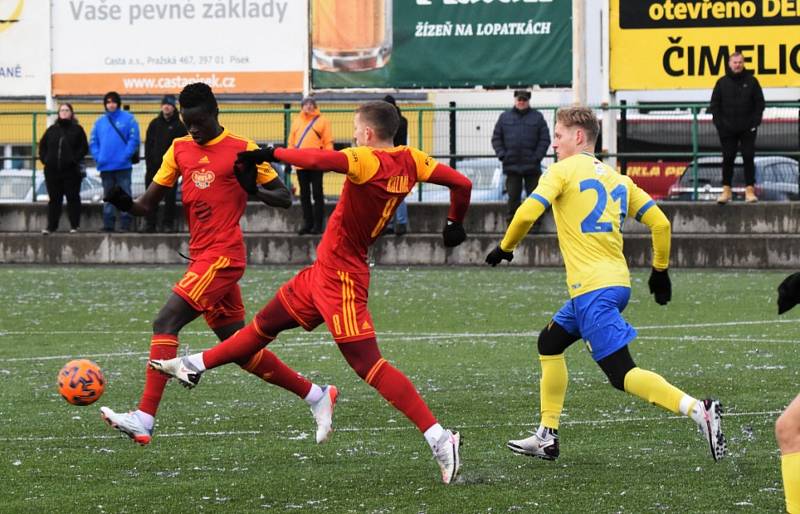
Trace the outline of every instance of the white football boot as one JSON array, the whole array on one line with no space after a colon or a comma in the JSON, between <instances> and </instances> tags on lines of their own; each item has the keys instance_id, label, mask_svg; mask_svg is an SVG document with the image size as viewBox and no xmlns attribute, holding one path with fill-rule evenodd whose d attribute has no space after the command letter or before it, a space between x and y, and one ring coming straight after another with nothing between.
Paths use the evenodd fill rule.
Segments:
<instances>
[{"instance_id":1,"label":"white football boot","mask_svg":"<svg viewBox=\"0 0 800 514\"><path fill-rule=\"evenodd\" d=\"M333 431L332 422L334 410L338 395L338 389L333 385L328 385L323 388L323 397L310 407L317 425L316 436L316 440L317 444L321 444L327 441L330 437Z\"/></svg>"},{"instance_id":2,"label":"white football boot","mask_svg":"<svg viewBox=\"0 0 800 514\"><path fill-rule=\"evenodd\" d=\"M726 456L726 440L721 428L721 418L722 408L719 401L710 399L698 400L697 408L702 419L698 423L700 429L709 446L710 451L712 458L716 461L720 460Z\"/></svg>"},{"instance_id":3,"label":"white football boot","mask_svg":"<svg viewBox=\"0 0 800 514\"><path fill-rule=\"evenodd\" d=\"M131 438L135 442L141 445L147 445L151 441L153 430L148 430L134 412L118 413L107 407L104 406L100 408L101 417L107 424Z\"/></svg>"},{"instance_id":4,"label":"white football boot","mask_svg":"<svg viewBox=\"0 0 800 514\"><path fill-rule=\"evenodd\" d=\"M549 428L539 429L534 435L527 438L519 440L509 440L506 445L511 451L518 454L536 457L547 460L555 460L559 455L559 440L557 431Z\"/></svg>"},{"instance_id":5,"label":"white football boot","mask_svg":"<svg viewBox=\"0 0 800 514\"><path fill-rule=\"evenodd\" d=\"M177 357L172 359L162 360L149 360L148 363L151 368L177 380L184 386L188 388L194 388L199 382L203 371L197 370L186 357Z\"/></svg>"},{"instance_id":6,"label":"white football boot","mask_svg":"<svg viewBox=\"0 0 800 514\"><path fill-rule=\"evenodd\" d=\"M440 468L443 483L450 484L457 476L461 465L459 452L460 442L460 434L449 430L445 430L441 437L435 444L433 448L433 455Z\"/></svg>"}]
</instances>

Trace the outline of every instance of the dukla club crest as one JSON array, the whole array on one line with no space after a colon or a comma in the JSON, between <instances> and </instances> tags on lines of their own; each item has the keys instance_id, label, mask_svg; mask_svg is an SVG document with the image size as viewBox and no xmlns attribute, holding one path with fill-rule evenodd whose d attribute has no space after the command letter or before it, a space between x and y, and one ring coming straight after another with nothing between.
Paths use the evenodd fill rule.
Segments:
<instances>
[{"instance_id":1,"label":"dukla club crest","mask_svg":"<svg viewBox=\"0 0 800 514\"><path fill-rule=\"evenodd\" d=\"M191 178L193 182L198 189L204 189L208 188L215 179L215 175L213 171L204 169L200 169L192 172Z\"/></svg>"}]
</instances>

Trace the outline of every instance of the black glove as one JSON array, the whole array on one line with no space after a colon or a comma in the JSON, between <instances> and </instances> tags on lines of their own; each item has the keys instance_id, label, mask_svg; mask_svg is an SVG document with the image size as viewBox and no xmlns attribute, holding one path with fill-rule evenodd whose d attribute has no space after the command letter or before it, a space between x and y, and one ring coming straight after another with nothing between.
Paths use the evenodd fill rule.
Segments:
<instances>
[{"instance_id":1,"label":"black glove","mask_svg":"<svg viewBox=\"0 0 800 514\"><path fill-rule=\"evenodd\" d=\"M507 252L501 249L498 244L486 257L485 262L493 267L497 266L503 259L509 262L513 261L513 252Z\"/></svg>"},{"instance_id":2,"label":"black glove","mask_svg":"<svg viewBox=\"0 0 800 514\"><path fill-rule=\"evenodd\" d=\"M104 198L104 202L110 203L123 212L127 212L131 210L133 203L133 198L119 186L115 185Z\"/></svg>"},{"instance_id":3,"label":"black glove","mask_svg":"<svg viewBox=\"0 0 800 514\"><path fill-rule=\"evenodd\" d=\"M445 227L442 232L444 245L446 247L455 247L461 244L465 240L467 236L462 224L459 222L448 220Z\"/></svg>"},{"instance_id":4,"label":"black glove","mask_svg":"<svg viewBox=\"0 0 800 514\"><path fill-rule=\"evenodd\" d=\"M668 270L658 270L653 268L648 282L650 293L654 295L656 303L660 305L666 305L671 299L672 294L671 287L671 282L668 274Z\"/></svg>"},{"instance_id":5,"label":"black glove","mask_svg":"<svg viewBox=\"0 0 800 514\"><path fill-rule=\"evenodd\" d=\"M800 302L800 272L787 276L778 287L778 313L779 315L791 309Z\"/></svg>"},{"instance_id":6,"label":"black glove","mask_svg":"<svg viewBox=\"0 0 800 514\"><path fill-rule=\"evenodd\" d=\"M237 160L249 164L256 165L265 162L275 162L276 160L274 156L274 149L271 145L267 147L249 151L239 152L237 155Z\"/></svg>"},{"instance_id":7,"label":"black glove","mask_svg":"<svg viewBox=\"0 0 800 514\"><path fill-rule=\"evenodd\" d=\"M234 174L241 187L249 194L254 195L257 193L257 185L256 181L257 177L257 171L256 164L243 161L237 159L234 164ZM240 155L247 152L243 152L238 155Z\"/></svg>"}]
</instances>

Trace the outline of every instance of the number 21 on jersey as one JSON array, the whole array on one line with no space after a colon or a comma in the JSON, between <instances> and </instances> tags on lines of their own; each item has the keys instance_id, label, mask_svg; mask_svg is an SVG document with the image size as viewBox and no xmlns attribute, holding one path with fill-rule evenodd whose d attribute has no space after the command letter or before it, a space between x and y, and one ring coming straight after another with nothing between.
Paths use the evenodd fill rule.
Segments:
<instances>
[{"instance_id":1,"label":"number 21 on jersey","mask_svg":"<svg viewBox=\"0 0 800 514\"><path fill-rule=\"evenodd\" d=\"M626 187L622 184L617 185L609 194L602 183L599 179L587 179L580 182L580 192L592 191L596 193L597 197L596 203L594 207L581 223L581 232L586 233L611 232L613 229L613 223L606 221L600 221L600 219L606 211L609 206L608 197L611 197L612 202L619 202L619 226L621 231L622 224L627 214L628 201L627 200L628 192Z\"/></svg>"}]
</instances>

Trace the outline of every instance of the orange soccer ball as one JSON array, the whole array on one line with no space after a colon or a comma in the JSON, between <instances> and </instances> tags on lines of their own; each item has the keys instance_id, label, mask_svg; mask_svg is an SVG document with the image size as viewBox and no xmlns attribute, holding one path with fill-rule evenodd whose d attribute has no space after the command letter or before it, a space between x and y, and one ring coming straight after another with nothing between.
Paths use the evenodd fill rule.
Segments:
<instances>
[{"instance_id":1,"label":"orange soccer ball","mask_svg":"<svg viewBox=\"0 0 800 514\"><path fill-rule=\"evenodd\" d=\"M69 403L75 405L88 405L93 403L101 397L104 391L106 382L103 373L95 363L87 359L78 359L67 362L58 374L58 387L60 395Z\"/></svg>"}]
</instances>

